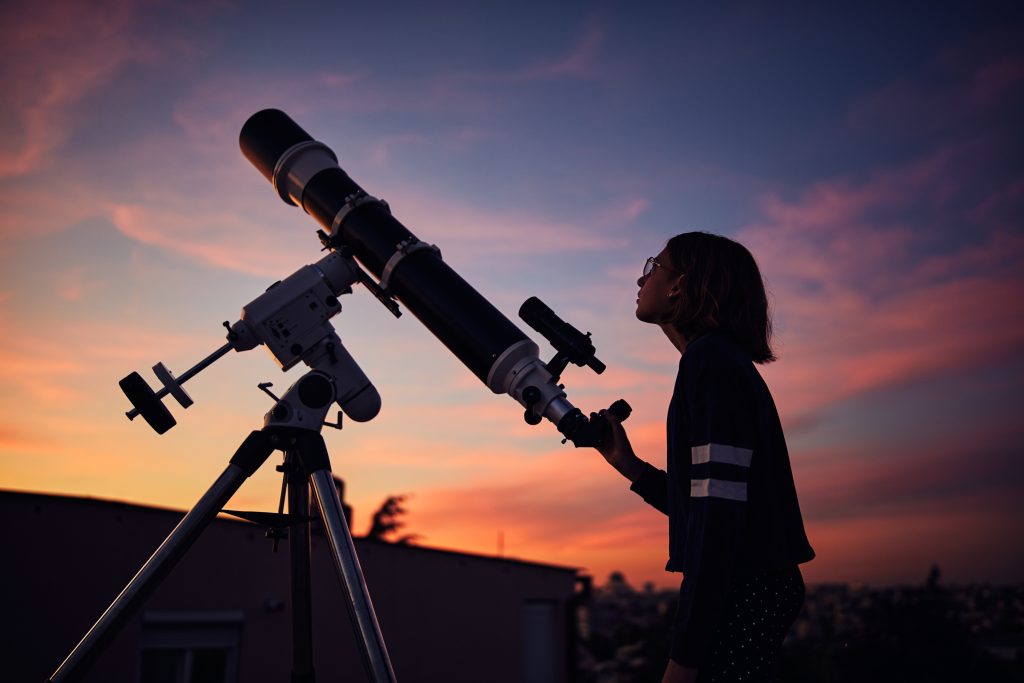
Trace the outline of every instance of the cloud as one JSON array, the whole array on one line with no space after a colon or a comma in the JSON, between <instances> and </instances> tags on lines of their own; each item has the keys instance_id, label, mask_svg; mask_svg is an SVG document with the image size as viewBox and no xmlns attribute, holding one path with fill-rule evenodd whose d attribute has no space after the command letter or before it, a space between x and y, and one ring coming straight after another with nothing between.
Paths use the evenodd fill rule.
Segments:
<instances>
[{"instance_id":1,"label":"cloud","mask_svg":"<svg viewBox=\"0 0 1024 683\"><path fill-rule=\"evenodd\" d=\"M150 362L151 349L158 348L169 354L195 349L206 350L210 341L165 330L152 330L131 322L117 323L98 322L93 324L78 322L56 334L52 333L51 326L58 323L20 319L20 334L5 335L0 342L0 366L6 391L11 396L24 394L39 410L49 410L48 406L82 399L94 390L98 378L106 387L110 377L123 370L127 362ZM8 323L19 318L1 314L0 322ZM4 329L13 329L12 325L6 324Z\"/></svg>"},{"instance_id":2,"label":"cloud","mask_svg":"<svg viewBox=\"0 0 1024 683\"><path fill-rule=\"evenodd\" d=\"M805 516L821 523L842 519L904 514L929 510L938 502L952 505L951 500L966 497L978 497L985 508L997 508L1007 500L1018 500L1016 493L1007 497L1008 491L1024 485L1024 474L1016 464L1018 457L1016 452L1022 430L1016 427L1003 426L977 429L940 440L925 434L915 438L910 446L887 445L874 448L869 438L857 445L833 447L801 453L799 459L800 498Z\"/></svg>"},{"instance_id":3,"label":"cloud","mask_svg":"<svg viewBox=\"0 0 1024 683\"><path fill-rule=\"evenodd\" d=\"M1024 56L1020 55L1019 36L1014 35L1008 42L993 36L993 43L983 46L976 43L978 36L950 48L945 56L936 61L927 77L900 77L856 99L849 108L846 122L853 131L862 134L899 134L913 140L931 134L955 135L968 131L968 135L976 135L985 130L1012 131L1019 114L1015 109L1014 101L1024 83Z\"/></svg>"},{"instance_id":4,"label":"cloud","mask_svg":"<svg viewBox=\"0 0 1024 683\"><path fill-rule=\"evenodd\" d=\"M393 209L399 219L414 227L419 238L437 242L443 249L478 258L484 253L489 258L502 260L512 256L555 253L568 250L574 251L608 249L625 246L625 238L606 233L583 222L556 221L528 209L515 209L498 211L476 206L453 197L441 197L415 189L396 187L389 191L389 196L394 199Z\"/></svg>"},{"instance_id":5,"label":"cloud","mask_svg":"<svg viewBox=\"0 0 1024 683\"><path fill-rule=\"evenodd\" d=\"M62 343L45 339L28 339L18 336L5 341L0 350L0 365L4 370L4 383L12 389L42 404L57 403L77 398L80 394L68 386L67 379L87 373L87 366L81 361L69 354Z\"/></svg>"},{"instance_id":6,"label":"cloud","mask_svg":"<svg viewBox=\"0 0 1024 683\"><path fill-rule=\"evenodd\" d=\"M439 73L422 81L405 84L406 110L455 112L477 115L499 111L509 96L509 92L503 92L499 101L490 92L492 88L526 87L536 84L577 81L590 82L607 80L617 71L601 60L607 30L592 20L582 31L578 38L561 54L529 63L502 68L463 69Z\"/></svg>"},{"instance_id":7,"label":"cloud","mask_svg":"<svg viewBox=\"0 0 1024 683\"><path fill-rule=\"evenodd\" d=\"M280 277L282 260L289 260L293 263L302 263L309 257L309 249L302 249L301 241L285 239L281 233L258 229L232 212L218 210L206 212L189 209L159 209L144 205L112 204L108 208L112 222L123 234L137 241L184 256L196 262L260 277ZM189 206L184 200L179 206Z\"/></svg>"},{"instance_id":8,"label":"cloud","mask_svg":"<svg viewBox=\"0 0 1024 683\"><path fill-rule=\"evenodd\" d=\"M1024 85L1024 58L1017 56L1008 56L985 65L972 74L970 86L966 94L966 100L971 106L986 109L998 103L1008 94Z\"/></svg>"},{"instance_id":9,"label":"cloud","mask_svg":"<svg viewBox=\"0 0 1024 683\"><path fill-rule=\"evenodd\" d=\"M7 143L0 147L0 179L27 174L48 163L51 154L63 144L81 121L75 108L108 83L126 66L133 63L153 63L168 54L186 54L191 48L177 36L172 39L142 31L140 21L142 5L132 0L105 0L88 4L21 2L5 3L0 14L0 80L3 84L8 111L5 116L5 127L14 133L6 136Z\"/></svg>"},{"instance_id":10,"label":"cloud","mask_svg":"<svg viewBox=\"0 0 1024 683\"><path fill-rule=\"evenodd\" d=\"M456 487L425 487L417 490L414 504L410 506L410 524L433 544L451 544L463 548L487 550L493 547L494 533L502 529L508 538L514 538L518 556L572 564L584 563L594 554L607 554L621 547L623 539L649 538L659 546L659 513L644 511L644 504L628 490L628 484L590 449L566 449L543 458L519 463L518 467L494 477L483 477Z\"/></svg>"},{"instance_id":11,"label":"cloud","mask_svg":"<svg viewBox=\"0 0 1024 683\"><path fill-rule=\"evenodd\" d=\"M21 452L30 451L42 447L49 447L54 445L53 439L48 435L41 434L37 431L27 430L18 425L5 422L0 422L0 449L17 451Z\"/></svg>"},{"instance_id":12,"label":"cloud","mask_svg":"<svg viewBox=\"0 0 1024 683\"><path fill-rule=\"evenodd\" d=\"M602 77L606 73L598 68L601 51L605 40L606 32L602 26L592 23L583 30L581 34L565 53L557 57L537 61L529 65L503 70L483 70L454 72L440 75L435 82L435 86L443 90L469 84L511 84L553 80L572 79L594 80Z\"/></svg>"},{"instance_id":13,"label":"cloud","mask_svg":"<svg viewBox=\"0 0 1024 683\"><path fill-rule=\"evenodd\" d=\"M311 74L305 77L264 72L257 75L213 73L206 77L173 107L175 127L123 145L103 158L109 173L121 173L125 179L116 186L78 188L83 201L74 203L63 224L91 215L107 215L122 233L140 242L176 253L201 263L260 276L280 276L280 253L295 254L295 263L302 262L299 239L284 245L287 236L267 216L285 215L314 229L315 223L292 208L290 214L237 151L237 135L242 122L256 110L290 101L289 114L305 126L315 113L342 111L394 111L406 109L405 94L399 96L364 80L360 73ZM425 183L410 186L397 180L384 193L397 215L423 239L437 242L447 254L487 255L497 266L514 259L566 250L610 250L627 244L620 227L637 219L649 207L649 200L638 193L612 198L575 221L553 219L528 206L496 210L441 192ZM434 135L406 132L382 137L365 149L370 166L386 167L395 146L426 145L456 148L474 144L488 134L478 126L465 126ZM309 99L310 87L326 78L336 86ZM12 219L31 209L35 201L13 204ZM329 141L329 133L317 128L310 132ZM163 160L158 169L148 162L155 157Z\"/></svg>"},{"instance_id":14,"label":"cloud","mask_svg":"<svg viewBox=\"0 0 1024 683\"><path fill-rule=\"evenodd\" d=\"M507 76L508 81L528 81L567 78L595 79L602 74L597 67L598 58L605 39L605 30L598 26L590 26L565 56L548 62L542 62L512 73Z\"/></svg>"},{"instance_id":15,"label":"cloud","mask_svg":"<svg viewBox=\"0 0 1024 683\"><path fill-rule=\"evenodd\" d=\"M56 283L58 295L63 299L70 302L81 302L92 292L101 290L106 286L104 282L88 272L86 266L75 266L60 272Z\"/></svg>"},{"instance_id":16,"label":"cloud","mask_svg":"<svg viewBox=\"0 0 1024 683\"><path fill-rule=\"evenodd\" d=\"M134 240L184 256L196 262L262 277L280 277L283 255L297 265L309 259L309 242L298 239L286 232L266 225L257 217L246 216L247 207L230 204L214 209L206 209L196 201L166 197L158 203L136 204L109 203L106 208L111 220L120 232ZM602 250L624 245L623 239L576 223L558 222L525 210L491 211L451 198L440 197L417 189L404 191L399 187L388 193L398 218L413 227L420 238L440 245L442 253L460 260L485 259L508 265L509 259L568 250ZM297 215L296 220L305 220L310 228L318 227L309 217ZM264 199L269 204L276 199L268 192Z\"/></svg>"},{"instance_id":17,"label":"cloud","mask_svg":"<svg viewBox=\"0 0 1024 683\"><path fill-rule=\"evenodd\" d=\"M830 581L867 582L876 584L921 583L934 562L941 567L945 579L958 583L975 581L1018 582L1024 557L1019 544L1007 543L1007 539L1018 538L1024 531L1020 509L999 509L985 501L989 493L979 495L951 497L924 508L823 521L808 520L807 531L818 555L815 560L801 568L807 582Z\"/></svg>"},{"instance_id":18,"label":"cloud","mask_svg":"<svg viewBox=\"0 0 1024 683\"><path fill-rule=\"evenodd\" d=\"M175 104L173 118L187 139L197 150L210 149L212 144L228 142L240 159L236 142L242 125L254 113L267 108L285 108L288 114L301 124L314 113L371 112L386 109L399 110L404 102L386 89L367 80L363 72L330 72L314 70L297 75L284 69L263 69L256 72L215 70L201 75L190 90Z\"/></svg>"},{"instance_id":19,"label":"cloud","mask_svg":"<svg viewBox=\"0 0 1024 683\"><path fill-rule=\"evenodd\" d=\"M1024 238L996 207L1019 197L1020 179L1003 177L989 190L974 192L969 178L981 155L972 146L953 146L900 166L884 168L859 181L844 179L818 182L791 201L772 193L761 200L762 218L740 231L738 237L758 258L774 296L782 361L768 368L785 408L802 416L853 396L922 378L964 372L1001 362L1024 345Z\"/></svg>"},{"instance_id":20,"label":"cloud","mask_svg":"<svg viewBox=\"0 0 1024 683\"><path fill-rule=\"evenodd\" d=\"M776 191L761 196L758 217L737 234L757 256L774 295L781 362L764 370L774 381L783 408L796 422L814 424L816 415L837 402L896 385L996 366L1024 348L1024 289L1024 177L1012 160L1018 117L1013 96L1024 82L1019 46L996 40L989 50L949 50L930 79L897 80L851 104L848 121L855 132L882 141L892 134L925 142L925 151L902 161L887 162L860 176L849 175L818 181L788 196Z\"/></svg>"}]
</instances>

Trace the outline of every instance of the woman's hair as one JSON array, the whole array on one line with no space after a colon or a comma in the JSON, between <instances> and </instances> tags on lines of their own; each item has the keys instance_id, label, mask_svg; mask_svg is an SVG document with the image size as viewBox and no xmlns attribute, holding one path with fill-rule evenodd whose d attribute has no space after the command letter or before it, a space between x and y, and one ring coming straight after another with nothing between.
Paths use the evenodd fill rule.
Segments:
<instances>
[{"instance_id":1,"label":"woman's hair","mask_svg":"<svg viewBox=\"0 0 1024 683\"><path fill-rule=\"evenodd\" d=\"M765 363L776 359L771 347L772 326L764 283L755 259L743 245L724 237L702 232L690 232L677 235L669 240L666 247L672 269L684 275L681 282L682 293L672 320L673 325L688 341L714 329L730 333L755 363Z\"/></svg>"}]
</instances>

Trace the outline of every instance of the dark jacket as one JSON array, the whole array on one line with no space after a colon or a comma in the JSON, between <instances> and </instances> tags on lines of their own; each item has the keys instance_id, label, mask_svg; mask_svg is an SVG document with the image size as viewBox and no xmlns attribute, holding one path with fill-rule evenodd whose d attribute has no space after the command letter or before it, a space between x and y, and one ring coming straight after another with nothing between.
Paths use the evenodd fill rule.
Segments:
<instances>
[{"instance_id":1,"label":"dark jacket","mask_svg":"<svg viewBox=\"0 0 1024 683\"><path fill-rule=\"evenodd\" d=\"M726 333L712 332L691 342L682 356L667 419L667 472L648 465L631 488L669 518L669 557L666 569L684 574L671 651L672 659L687 666L698 666L705 653L709 637L722 610L730 583L736 575L793 567L815 557L803 527L784 436L775 404L767 387L747 354Z\"/></svg>"}]
</instances>

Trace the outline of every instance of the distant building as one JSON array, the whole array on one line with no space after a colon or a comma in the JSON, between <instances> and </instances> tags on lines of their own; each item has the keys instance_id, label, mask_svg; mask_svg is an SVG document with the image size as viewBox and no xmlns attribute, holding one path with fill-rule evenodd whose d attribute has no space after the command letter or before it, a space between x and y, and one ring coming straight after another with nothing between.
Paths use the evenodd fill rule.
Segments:
<instances>
[{"instance_id":1,"label":"distant building","mask_svg":"<svg viewBox=\"0 0 1024 683\"><path fill-rule=\"evenodd\" d=\"M433 682L556 683L571 680L576 569L406 545L354 540L398 680L402 683ZM211 525L145 605L97 659L86 681L141 683L171 681L175 683L288 681L291 668L290 586L287 541L275 554L259 526L220 517ZM3 610L0 652L4 681L45 681L182 516L182 512L87 498L0 491L0 517L5 521L0 604ZM317 681L367 681L342 591L323 536L314 534L312 544L313 643Z\"/></svg>"}]
</instances>

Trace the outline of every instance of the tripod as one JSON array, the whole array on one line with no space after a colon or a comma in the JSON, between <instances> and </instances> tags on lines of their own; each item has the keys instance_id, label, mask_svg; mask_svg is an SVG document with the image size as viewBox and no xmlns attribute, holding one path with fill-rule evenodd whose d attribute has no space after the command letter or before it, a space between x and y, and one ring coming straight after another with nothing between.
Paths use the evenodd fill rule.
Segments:
<instances>
[{"instance_id":1,"label":"tripod","mask_svg":"<svg viewBox=\"0 0 1024 683\"><path fill-rule=\"evenodd\" d=\"M162 543L48 680L55 683L80 680L95 657L165 578L247 478L254 474L275 449L286 452L284 473L291 516L300 520L290 534L293 652L292 683L311 683L315 680L312 659L312 619L310 577L310 547L309 492L311 487L321 515L331 554L346 597L346 605L358 631L363 659L369 678L376 683L392 683L396 680L356 553L330 467L329 456L320 429L335 398L335 387L328 374L314 369L301 377L265 416L264 429L251 432L232 457L225 470Z\"/></svg>"}]
</instances>

